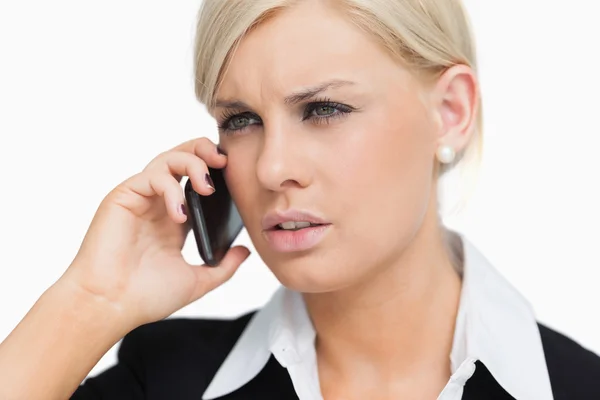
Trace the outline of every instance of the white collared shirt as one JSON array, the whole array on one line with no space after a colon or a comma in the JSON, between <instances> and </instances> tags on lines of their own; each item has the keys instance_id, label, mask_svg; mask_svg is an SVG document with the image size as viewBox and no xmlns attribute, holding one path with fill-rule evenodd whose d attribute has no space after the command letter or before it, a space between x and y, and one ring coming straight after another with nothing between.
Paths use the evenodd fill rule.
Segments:
<instances>
[{"instance_id":1,"label":"white collared shirt","mask_svg":"<svg viewBox=\"0 0 600 400\"><path fill-rule=\"evenodd\" d=\"M464 385L476 369L475 363L478 359L485 365L498 383L513 397L520 400L554 400L537 321L530 305L497 271L479 251L464 236L458 235L464 255L463 272L463 281L452 349L450 356L452 376L437 400L458 400L462 397ZM254 315L207 388L202 399L209 400L231 393L252 380L264 367L272 354L282 366L286 368L300 400L322 400L314 343L316 334L308 314L301 294L281 286L266 305Z\"/></svg>"}]
</instances>

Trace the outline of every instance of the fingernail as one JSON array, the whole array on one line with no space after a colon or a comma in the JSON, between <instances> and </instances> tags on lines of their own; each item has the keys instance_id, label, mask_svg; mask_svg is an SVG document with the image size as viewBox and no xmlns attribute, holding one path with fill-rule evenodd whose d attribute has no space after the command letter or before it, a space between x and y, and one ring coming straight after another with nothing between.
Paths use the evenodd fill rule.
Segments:
<instances>
[{"instance_id":1,"label":"fingernail","mask_svg":"<svg viewBox=\"0 0 600 400\"><path fill-rule=\"evenodd\" d=\"M215 191L214 184L211 177L210 177L209 173L206 173L205 176L205 181L207 185L208 186L214 191Z\"/></svg>"},{"instance_id":2,"label":"fingernail","mask_svg":"<svg viewBox=\"0 0 600 400\"><path fill-rule=\"evenodd\" d=\"M181 204L180 207L180 212L182 215L186 215L187 217L187 213L185 209L185 205L183 204Z\"/></svg>"},{"instance_id":3,"label":"fingernail","mask_svg":"<svg viewBox=\"0 0 600 400\"><path fill-rule=\"evenodd\" d=\"M223 155L227 156L226 155L226 153L218 146L217 145L217 150L218 154Z\"/></svg>"}]
</instances>

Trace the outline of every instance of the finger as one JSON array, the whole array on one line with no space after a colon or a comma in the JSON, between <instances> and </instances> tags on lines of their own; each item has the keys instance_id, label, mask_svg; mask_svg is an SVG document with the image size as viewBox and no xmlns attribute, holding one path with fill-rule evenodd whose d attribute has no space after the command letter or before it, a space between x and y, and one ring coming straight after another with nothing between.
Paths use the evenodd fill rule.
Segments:
<instances>
[{"instance_id":1,"label":"finger","mask_svg":"<svg viewBox=\"0 0 600 400\"><path fill-rule=\"evenodd\" d=\"M181 207L184 203L184 196L181 186L174 177L167 174L161 174L154 176L144 173L140 173L128 179L120 185L115 188L107 197L138 215L143 215L152 207L152 203L146 198L156 196L162 196L168 213L175 222L180 223L185 222L187 218Z\"/></svg>"},{"instance_id":2,"label":"finger","mask_svg":"<svg viewBox=\"0 0 600 400\"><path fill-rule=\"evenodd\" d=\"M164 158L163 163L136 175L124 182L123 187L140 196L140 201L129 200L125 205L141 215L147 211L148 203L141 199L156 196L162 196L168 213L175 222L180 223L184 222L188 219L184 212L185 203L183 190L176 176L188 175L196 192L202 195L209 195L213 193L214 189L207 180L208 168L202 160L192 154L180 152L169 152Z\"/></svg>"},{"instance_id":3,"label":"finger","mask_svg":"<svg viewBox=\"0 0 600 400\"><path fill-rule=\"evenodd\" d=\"M203 160L193 154L180 151L169 151L154 159L143 171L153 174L165 173L171 175L179 182L183 176L189 176L192 186L197 193L204 195L211 195L214 191L211 180L206 176L210 174L207 165Z\"/></svg>"},{"instance_id":4,"label":"finger","mask_svg":"<svg viewBox=\"0 0 600 400\"><path fill-rule=\"evenodd\" d=\"M159 196L163 197L168 214L176 223L182 223L186 221L187 217L184 211L184 205L185 201L181 186L175 178L166 174L160 174L151 178L149 182L152 189Z\"/></svg>"},{"instance_id":5,"label":"finger","mask_svg":"<svg viewBox=\"0 0 600 400\"><path fill-rule=\"evenodd\" d=\"M214 267L210 267L205 264L197 266L191 265L197 276L197 282L194 299L198 299L224 283L232 277L242 263L249 257L250 252L245 246L236 246L229 249L218 266Z\"/></svg>"},{"instance_id":6,"label":"finger","mask_svg":"<svg viewBox=\"0 0 600 400\"><path fill-rule=\"evenodd\" d=\"M196 155L204 160L210 167L217 168L222 168L226 165L227 157L219 152L216 144L206 137L202 137L187 141L171 149L171 151L180 151Z\"/></svg>"},{"instance_id":7,"label":"finger","mask_svg":"<svg viewBox=\"0 0 600 400\"><path fill-rule=\"evenodd\" d=\"M163 154L152 161L143 171L140 175L142 179L137 179L133 182L136 184L134 188L140 195L147 196L151 196L155 194L151 186L144 182L143 178L150 179L150 177L158 175L167 175L178 181L184 176L189 176L192 186L197 193L205 195L211 195L214 191L206 177L209 172L206 163L195 155L189 153L169 151Z\"/></svg>"}]
</instances>

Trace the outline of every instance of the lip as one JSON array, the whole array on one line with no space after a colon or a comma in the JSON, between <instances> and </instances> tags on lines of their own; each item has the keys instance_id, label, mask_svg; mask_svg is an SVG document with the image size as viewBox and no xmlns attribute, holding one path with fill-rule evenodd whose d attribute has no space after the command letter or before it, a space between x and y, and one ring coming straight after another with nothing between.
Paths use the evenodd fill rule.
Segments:
<instances>
[{"instance_id":1,"label":"lip","mask_svg":"<svg viewBox=\"0 0 600 400\"><path fill-rule=\"evenodd\" d=\"M325 224L312 227L304 228L296 231L272 229L263 231L263 234L272 250L284 253L304 251L308 250L316 246L326 235L330 231L331 224Z\"/></svg>"},{"instance_id":2,"label":"lip","mask_svg":"<svg viewBox=\"0 0 600 400\"><path fill-rule=\"evenodd\" d=\"M303 221L318 224L330 224L329 222L318 216L307 211L292 209L283 211L277 210L270 211L262 218L262 230L267 231L274 230L276 225L288 221Z\"/></svg>"},{"instance_id":3,"label":"lip","mask_svg":"<svg viewBox=\"0 0 600 400\"><path fill-rule=\"evenodd\" d=\"M293 252L304 251L314 247L321 241L330 230L331 223L322 218L310 212L292 209L281 211L276 210L268 212L264 217L262 221L263 234L268 244L274 251L281 252ZM303 221L321 225L304 228L296 231L276 229L276 225L288 221Z\"/></svg>"}]
</instances>

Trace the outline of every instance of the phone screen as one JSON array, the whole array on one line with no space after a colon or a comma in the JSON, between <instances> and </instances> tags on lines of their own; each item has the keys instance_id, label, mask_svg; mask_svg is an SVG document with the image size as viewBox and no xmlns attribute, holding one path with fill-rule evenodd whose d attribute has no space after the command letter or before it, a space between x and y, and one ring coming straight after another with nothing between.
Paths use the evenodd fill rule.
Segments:
<instances>
[{"instance_id":1,"label":"phone screen","mask_svg":"<svg viewBox=\"0 0 600 400\"><path fill-rule=\"evenodd\" d=\"M216 266L222 259L243 228L243 223L240 215L227 187L223 174L223 169L208 168L216 190L212 195L206 196L200 195L194 191L189 178L184 188L188 212L188 221L191 225L200 256L207 265Z\"/></svg>"}]
</instances>

